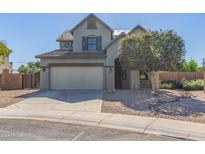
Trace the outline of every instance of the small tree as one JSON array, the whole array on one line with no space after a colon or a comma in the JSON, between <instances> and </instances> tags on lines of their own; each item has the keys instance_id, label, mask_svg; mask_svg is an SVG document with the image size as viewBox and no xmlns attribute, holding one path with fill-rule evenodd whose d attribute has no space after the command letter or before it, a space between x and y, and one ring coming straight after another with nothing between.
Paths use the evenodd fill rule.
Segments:
<instances>
[{"instance_id":1,"label":"small tree","mask_svg":"<svg viewBox=\"0 0 205 154\"><path fill-rule=\"evenodd\" d=\"M156 86L156 71L173 71L177 70L182 69L182 65L184 60L185 51L185 47L184 42L182 39L176 32L172 31L138 31L138 32L124 38L121 42L119 53L120 60L124 67L128 67L132 69L134 69L145 72L149 77L151 79L152 91L156 91L157 87Z\"/></svg>"},{"instance_id":2,"label":"small tree","mask_svg":"<svg viewBox=\"0 0 205 154\"><path fill-rule=\"evenodd\" d=\"M200 67L197 62L198 61L192 59L189 61L185 61L183 64L183 71L188 72L203 72L203 67Z\"/></svg>"},{"instance_id":3,"label":"small tree","mask_svg":"<svg viewBox=\"0 0 205 154\"><path fill-rule=\"evenodd\" d=\"M36 74L40 73L40 62L38 61L34 62L28 62L27 65L21 65L18 69L19 72L22 73L32 74Z\"/></svg>"},{"instance_id":4,"label":"small tree","mask_svg":"<svg viewBox=\"0 0 205 154\"><path fill-rule=\"evenodd\" d=\"M12 50L8 48L6 42L5 41L1 41L0 39L0 57L2 57L0 60L0 64L3 64L4 62L4 58L8 56L12 53Z\"/></svg>"},{"instance_id":5,"label":"small tree","mask_svg":"<svg viewBox=\"0 0 205 154\"><path fill-rule=\"evenodd\" d=\"M183 64L183 70L186 72L196 72L198 68L198 64L195 60L191 59L190 61L185 61Z\"/></svg>"}]
</instances>

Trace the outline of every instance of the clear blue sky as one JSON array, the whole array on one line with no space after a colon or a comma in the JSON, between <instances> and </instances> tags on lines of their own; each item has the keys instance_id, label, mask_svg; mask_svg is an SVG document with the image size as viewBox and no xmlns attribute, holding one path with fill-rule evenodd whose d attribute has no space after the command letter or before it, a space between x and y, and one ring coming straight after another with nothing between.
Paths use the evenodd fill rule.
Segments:
<instances>
[{"instance_id":1,"label":"clear blue sky","mask_svg":"<svg viewBox=\"0 0 205 154\"><path fill-rule=\"evenodd\" d=\"M52 50L56 49L58 48L58 44L55 40L64 30L72 28L76 24L88 14L72 14L67 14L0 14L0 40L6 40L9 46L13 51L9 59L13 62L14 70L23 63L35 60L35 55ZM109 14L105 13L103 14L98 14L96 15L108 24L108 25L114 29L132 29L135 25L139 24L147 29L157 30L162 29L164 30L171 29L175 30L178 34L182 36L185 41L186 48L187 52L186 55L186 59L192 58L198 61L201 66L203 56L205 58L205 14Z\"/></svg>"}]
</instances>

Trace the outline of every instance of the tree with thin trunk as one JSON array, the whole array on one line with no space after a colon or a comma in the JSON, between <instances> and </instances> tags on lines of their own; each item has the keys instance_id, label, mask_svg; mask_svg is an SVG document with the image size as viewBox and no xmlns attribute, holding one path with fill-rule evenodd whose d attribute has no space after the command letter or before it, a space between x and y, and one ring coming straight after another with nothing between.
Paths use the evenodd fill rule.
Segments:
<instances>
[{"instance_id":1,"label":"tree with thin trunk","mask_svg":"<svg viewBox=\"0 0 205 154\"><path fill-rule=\"evenodd\" d=\"M155 91L157 90L157 80L156 76L158 71L172 71L181 70L183 65L185 53L185 47L183 39L175 32L171 30L167 31L154 31L148 30L150 31L138 31L126 37L121 41L119 51L119 57L123 67L127 67L131 69L135 69L139 71L145 72L147 74L151 81L152 90Z\"/></svg>"},{"instance_id":2,"label":"tree with thin trunk","mask_svg":"<svg viewBox=\"0 0 205 154\"><path fill-rule=\"evenodd\" d=\"M29 62L25 65L21 65L18 69L18 70L20 73L31 74L39 74L41 69L40 66L40 62L38 61L34 61L36 62Z\"/></svg>"},{"instance_id":3,"label":"tree with thin trunk","mask_svg":"<svg viewBox=\"0 0 205 154\"><path fill-rule=\"evenodd\" d=\"M8 48L7 43L5 41L1 41L0 39L0 55L1 59L0 60L0 64L3 64L4 62L4 58L8 56L12 53L12 50Z\"/></svg>"}]
</instances>

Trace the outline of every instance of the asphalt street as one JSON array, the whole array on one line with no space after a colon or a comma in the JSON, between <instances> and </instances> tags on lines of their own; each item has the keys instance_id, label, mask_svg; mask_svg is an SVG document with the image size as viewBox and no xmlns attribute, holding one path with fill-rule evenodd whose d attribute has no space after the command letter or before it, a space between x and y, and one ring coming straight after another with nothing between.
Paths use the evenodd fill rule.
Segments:
<instances>
[{"instance_id":1,"label":"asphalt street","mask_svg":"<svg viewBox=\"0 0 205 154\"><path fill-rule=\"evenodd\" d=\"M94 127L79 125L59 123L50 122L46 121L28 120L20 120L4 119L0 119L0 140L7 141L53 141L57 140L66 141L154 141L165 141L182 140L184 139L175 138L166 136L152 135L133 132L113 129L106 128Z\"/></svg>"}]
</instances>

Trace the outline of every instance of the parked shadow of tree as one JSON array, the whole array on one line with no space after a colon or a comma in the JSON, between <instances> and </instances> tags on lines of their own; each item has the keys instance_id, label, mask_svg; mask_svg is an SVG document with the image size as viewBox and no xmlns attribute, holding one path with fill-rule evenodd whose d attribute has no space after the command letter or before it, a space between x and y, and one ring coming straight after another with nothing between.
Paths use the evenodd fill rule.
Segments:
<instances>
[{"instance_id":1,"label":"parked shadow of tree","mask_svg":"<svg viewBox=\"0 0 205 154\"><path fill-rule=\"evenodd\" d=\"M39 92L35 95L30 95L28 94L20 96L18 97L25 98L29 98L27 97L34 98L49 98L55 100L61 101L65 103L81 103L87 101L94 101L100 99L102 99L102 91L81 91L75 90L77 91L51 91Z\"/></svg>"},{"instance_id":2,"label":"parked shadow of tree","mask_svg":"<svg viewBox=\"0 0 205 154\"><path fill-rule=\"evenodd\" d=\"M201 100L200 100L193 95L189 92L180 92L177 94L168 91L160 90L157 94L153 95L150 90L145 89L143 90L134 91L126 90L121 90L117 91L114 93L105 93L103 97L104 102L103 105L102 110L106 110L114 112L119 112L123 113L124 112L127 114L135 114L135 112L144 112L148 114L153 114L157 115L162 114L172 116L192 116L205 115L205 101Z\"/></svg>"}]
</instances>

